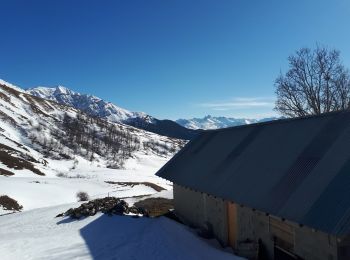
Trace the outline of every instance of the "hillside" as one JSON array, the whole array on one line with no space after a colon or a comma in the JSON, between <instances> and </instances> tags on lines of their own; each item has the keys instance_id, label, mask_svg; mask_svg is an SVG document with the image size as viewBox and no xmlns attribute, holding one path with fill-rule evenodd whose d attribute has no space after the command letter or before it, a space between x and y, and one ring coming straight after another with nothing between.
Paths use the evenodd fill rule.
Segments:
<instances>
[{"instance_id":1,"label":"hillside","mask_svg":"<svg viewBox=\"0 0 350 260\"><path fill-rule=\"evenodd\" d=\"M110 194L121 197L148 196L155 194L162 197L171 197L171 184L155 176L154 173L185 144L186 141L162 136L119 123L112 123L102 119L90 116L74 108L27 94L21 89L3 81L0 85L0 195L6 195L16 200L22 205L24 210L74 202L78 191L86 191L92 197L106 196ZM165 190L159 193L158 186ZM0 216L3 210L0 204Z\"/></svg>"},{"instance_id":2,"label":"hillside","mask_svg":"<svg viewBox=\"0 0 350 260\"><path fill-rule=\"evenodd\" d=\"M135 158L137 153L146 154L152 154L162 157L168 157L175 153L184 143L183 141L161 136L119 123L112 123L97 117L92 117L74 108L27 94L19 88L15 88L11 85L2 83L0 87L0 147L2 171L11 172L11 169L26 169L38 174L44 175L46 169L51 168L48 159L61 160L59 159L74 160L77 156L109 168L123 168L126 161L131 158Z\"/></svg>"}]
</instances>

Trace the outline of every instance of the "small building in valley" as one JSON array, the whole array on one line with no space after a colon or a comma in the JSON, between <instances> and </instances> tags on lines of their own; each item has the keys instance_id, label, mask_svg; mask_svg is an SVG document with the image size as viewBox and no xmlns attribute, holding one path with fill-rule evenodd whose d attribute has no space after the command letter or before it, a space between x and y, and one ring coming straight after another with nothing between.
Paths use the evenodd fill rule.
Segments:
<instances>
[{"instance_id":1,"label":"small building in valley","mask_svg":"<svg viewBox=\"0 0 350 260\"><path fill-rule=\"evenodd\" d=\"M350 112L343 111L301 118L280 120L216 130L204 131L197 137L191 141L160 170L157 175L173 182L175 211L184 222L212 234L225 246L231 246L238 255L264 259L274 259L341 260L350 259Z\"/></svg>"}]
</instances>

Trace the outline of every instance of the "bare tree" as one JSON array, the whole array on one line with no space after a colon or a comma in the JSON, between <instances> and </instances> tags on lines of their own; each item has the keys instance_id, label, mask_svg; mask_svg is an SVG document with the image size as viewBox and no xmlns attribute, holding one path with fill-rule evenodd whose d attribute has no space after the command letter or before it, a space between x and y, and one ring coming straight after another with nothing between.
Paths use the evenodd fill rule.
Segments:
<instances>
[{"instance_id":1,"label":"bare tree","mask_svg":"<svg viewBox=\"0 0 350 260\"><path fill-rule=\"evenodd\" d=\"M288 58L289 64L289 69L285 75L282 74L276 79L275 84L277 99L275 106L275 110L285 116L293 117L309 115L348 109L350 104L350 76L349 71L342 64L340 60L340 52L336 50L330 50L324 47L318 47L314 50L307 48L302 48Z\"/></svg>"}]
</instances>

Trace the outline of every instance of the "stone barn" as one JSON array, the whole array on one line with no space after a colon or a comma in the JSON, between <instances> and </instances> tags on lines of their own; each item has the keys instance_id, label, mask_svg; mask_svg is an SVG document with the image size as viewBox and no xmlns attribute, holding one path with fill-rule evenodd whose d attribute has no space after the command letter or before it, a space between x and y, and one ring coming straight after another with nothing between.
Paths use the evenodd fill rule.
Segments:
<instances>
[{"instance_id":1,"label":"stone barn","mask_svg":"<svg viewBox=\"0 0 350 260\"><path fill-rule=\"evenodd\" d=\"M335 112L321 115L292 119L286 119L216 130L204 131L191 141L160 170L157 175L173 182L175 210L176 214L187 224L196 227L217 238L223 246L231 246L237 254L254 259L295 259L320 260L350 259L350 112Z\"/></svg>"}]
</instances>

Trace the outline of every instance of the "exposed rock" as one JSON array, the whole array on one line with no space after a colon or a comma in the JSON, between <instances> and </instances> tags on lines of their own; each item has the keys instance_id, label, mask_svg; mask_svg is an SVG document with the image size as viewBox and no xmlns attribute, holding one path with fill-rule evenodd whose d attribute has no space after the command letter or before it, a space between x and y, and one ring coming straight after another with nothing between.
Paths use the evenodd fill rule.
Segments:
<instances>
[{"instance_id":1,"label":"exposed rock","mask_svg":"<svg viewBox=\"0 0 350 260\"><path fill-rule=\"evenodd\" d=\"M113 197L104 197L106 198L92 200L88 202L82 204L76 208L71 208L64 213L57 215L56 217L66 216L70 216L72 218L78 219L82 217L92 216L99 212L110 215L122 215L131 213L138 215L148 216L148 212L143 209L135 206L129 207L128 203L123 200Z\"/></svg>"},{"instance_id":2,"label":"exposed rock","mask_svg":"<svg viewBox=\"0 0 350 260\"><path fill-rule=\"evenodd\" d=\"M158 192L165 190L164 188L160 186L150 182L122 182L108 181L104 181L109 184L114 184L124 186L129 186L134 187L136 185L144 185L149 187L153 189Z\"/></svg>"}]
</instances>

